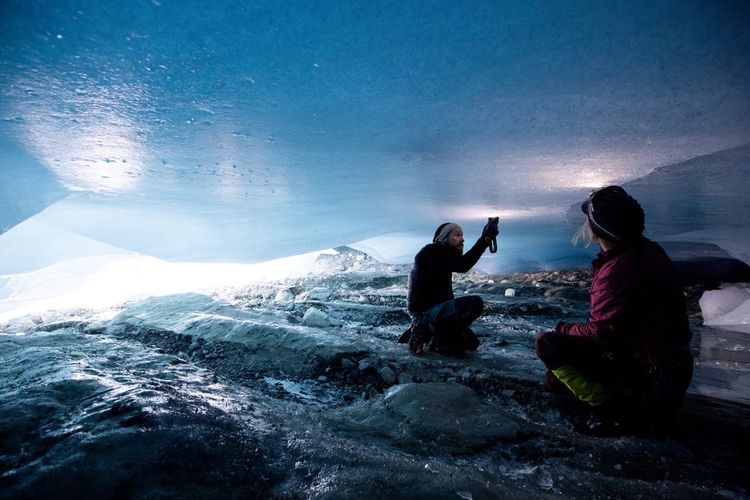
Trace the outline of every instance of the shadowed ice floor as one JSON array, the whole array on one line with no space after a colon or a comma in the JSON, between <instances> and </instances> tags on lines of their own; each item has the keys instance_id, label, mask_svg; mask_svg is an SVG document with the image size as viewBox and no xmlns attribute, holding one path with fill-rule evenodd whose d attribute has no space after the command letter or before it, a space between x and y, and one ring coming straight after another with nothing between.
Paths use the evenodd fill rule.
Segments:
<instances>
[{"instance_id":1,"label":"shadowed ice floor","mask_svg":"<svg viewBox=\"0 0 750 500\"><path fill-rule=\"evenodd\" d=\"M414 356L395 341L408 322L404 309L407 266L382 265L361 252L341 248L339 255L320 255L314 273L303 278L222 291L214 295L187 294L157 297L126 305L111 320L83 310L23 317L5 325L0 340L0 442L0 481L2 496L75 498L125 496L245 497L250 496L337 498L361 496L363 492L392 497L479 498L536 497L744 497L746 490L750 367L748 344L742 334L703 327L695 304L702 285L688 285L697 369L678 431L669 439L586 436L574 429L588 415L552 398L542 386L543 367L533 352L534 335L563 319L585 318L589 273L581 271L456 276L456 292L482 294L487 309L474 328L483 343L478 351L460 359L428 354Z\"/></svg>"}]
</instances>

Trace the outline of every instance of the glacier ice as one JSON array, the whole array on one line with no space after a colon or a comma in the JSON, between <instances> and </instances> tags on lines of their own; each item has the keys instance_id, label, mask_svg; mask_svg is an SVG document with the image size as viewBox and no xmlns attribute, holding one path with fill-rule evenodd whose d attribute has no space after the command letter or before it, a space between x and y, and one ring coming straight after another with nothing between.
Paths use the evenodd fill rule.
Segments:
<instances>
[{"instance_id":1,"label":"glacier ice","mask_svg":"<svg viewBox=\"0 0 750 500\"><path fill-rule=\"evenodd\" d=\"M506 232L505 263L490 266L493 270L567 264L568 247L525 237L524 222L537 219L559 227L561 212L596 186L638 178L660 167L746 143L750 140L750 99L744 85L750 70L750 37L742 21L748 8L709 3L649 2L605 7L583 1L542 8L515 2L479 2L470 6L436 4L366 5L296 2L285 7L269 0L241 6L223 2L210 6L191 0L178 7L155 1L120 7L87 0L51 9L44 1L4 1L0 25L0 145L3 153L2 173L11 176L2 186L3 228L11 227L46 207L59 227L100 243L170 261L255 262L340 246L398 233L423 241L441 221L454 219L477 230L483 217L495 215L522 228ZM690 226L691 215L704 216L704 207L740 205L734 213L745 215L746 203L725 191L724 165L708 162L699 181L679 176L667 183L684 187L679 203L661 202L648 207L656 225L685 216L669 232L724 230L726 217L716 227ZM748 255L732 238L735 229L720 234L735 254ZM703 232L694 238L709 242L716 234ZM724 160L739 162L733 152ZM381 246L383 255L396 253Z\"/></svg>"},{"instance_id":2,"label":"glacier ice","mask_svg":"<svg viewBox=\"0 0 750 500\"><path fill-rule=\"evenodd\" d=\"M571 247L569 240L582 218L577 206L591 188L621 182L645 205L648 236L663 242L684 269L743 272L733 259L750 262L748 216L750 149L750 7L741 1L526 2L482 0L471 2L196 1L3 0L0 4L0 403L0 482L8 496L186 496L356 497L371 491L387 497L670 496L743 496L747 465L737 461L747 436L748 354L746 332L747 320L746 286L737 285L705 294L702 325L695 304L696 286L689 289L699 360L689 400L687 441L597 440L572 432L564 408L550 407L540 383L544 369L533 353L533 336L562 318L586 316L588 270L593 250ZM474 239L490 215L501 216L499 253L483 257L474 273L456 278L456 293L482 293L488 310L476 325L484 346L465 360L410 356L394 341L408 321L403 308L409 262L441 221L454 220Z\"/></svg>"},{"instance_id":3,"label":"glacier ice","mask_svg":"<svg viewBox=\"0 0 750 500\"><path fill-rule=\"evenodd\" d=\"M667 441L628 437L605 439L579 434L570 427L576 417L562 405L551 405L541 382L545 370L532 351L535 332L552 327L559 317L583 317L586 312L588 271L556 271L516 274L502 278L473 273L457 277L456 293L481 293L488 310L474 325L484 345L462 360L431 354L413 356L396 340L408 319L404 310L408 265L386 265L348 248L320 256L325 270L315 274L251 284L212 295L189 293L133 300L106 319L81 310L13 319L0 334L0 408L0 427L6 434L6 485L10 494L61 495L59 476L81 478L73 493L97 492L105 497L126 483L138 490L210 497L214 493L292 496L356 495L364 485L375 484L407 496L428 497L441 492L470 492L475 496L522 496L550 489L557 495L610 495L613 488L626 495L676 493L689 497L715 488L739 493L745 465L735 460L747 437L746 417L736 402L748 402L748 371L717 370L717 354L734 355L730 345L710 345L714 357L698 364L685 415L687 432ZM337 322L323 328L304 324L304 317L313 307ZM646 481L656 471L670 480ZM589 477L591 469L617 472ZM511 298L504 295L508 286L519 292ZM709 327L694 325L705 334Z\"/></svg>"},{"instance_id":4,"label":"glacier ice","mask_svg":"<svg viewBox=\"0 0 750 500\"><path fill-rule=\"evenodd\" d=\"M589 256L569 248L561 214L592 187L634 179L666 165L749 142L750 99L741 84L750 71L748 37L735 12L720 4L616 6L607 9L584 2L542 9L506 2L481 2L470 7L419 4L382 7L307 3L284 7L268 1L242 7L220 3L210 9L192 0L179 7L150 1L123 9L85 0L55 10L40 2L4 2L0 37L0 132L3 228L9 228L47 207L41 216L52 233L38 236L41 244L22 247L0 240L6 263L28 257L27 265L3 268L0 274L33 271L79 254L131 252L169 261L257 262L361 242L386 261L405 262L441 221L455 219L476 233L483 217L498 214L504 222L500 255L484 261L489 272L582 265ZM664 168L631 188L644 198L654 234L687 234L695 241L719 241L735 256L748 260L747 241L739 237L747 211L746 197L746 148L692 160L671 177Z\"/></svg>"},{"instance_id":5,"label":"glacier ice","mask_svg":"<svg viewBox=\"0 0 750 500\"><path fill-rule=\"evenodd\" d=\"M700 305L705 324L726 329L750 333L750 283L725 285L718 290L705 291L700 300Z\"/></svg>"},{"instance_id":6,"label":"glacier ice","mask_svg":"<svg viewBox=\"0 0 750 500\"><path fill-rule=\"evenodd\" d=\"M52 173L42 164L3 133L0 126L0 235L4 232L63 198L68 194Z\"/></svg>"}]
</instances>

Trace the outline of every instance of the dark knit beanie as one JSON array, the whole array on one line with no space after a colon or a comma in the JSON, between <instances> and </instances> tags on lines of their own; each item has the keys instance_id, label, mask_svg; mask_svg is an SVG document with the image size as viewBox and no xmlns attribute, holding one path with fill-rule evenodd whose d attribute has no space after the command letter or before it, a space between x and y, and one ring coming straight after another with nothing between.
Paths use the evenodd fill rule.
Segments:
<instances>
[{"instance_id":1,"label":"dark knit beanie","mask_svg":"<svg viewBox=\"0 0 750 500\"><path fill-rule=\"evenodd\" d=\"M634 198L627 194L621 186L608 186L592 192L588 200L582 203L581 208L587 215L592 231L596 236L615 243L635 242L639 239L644 229L645 221L644 211L640 205Z\"/></svg>"}]
</instances>

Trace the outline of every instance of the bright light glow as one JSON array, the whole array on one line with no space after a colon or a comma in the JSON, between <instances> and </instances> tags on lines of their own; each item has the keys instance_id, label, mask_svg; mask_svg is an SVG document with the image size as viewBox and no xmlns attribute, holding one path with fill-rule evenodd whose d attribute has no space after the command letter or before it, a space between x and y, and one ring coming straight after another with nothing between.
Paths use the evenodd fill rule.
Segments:
<instances>
[{"instance_id":1,"label":"bright light glow","mask_svg":"<svg viewBox=\"0 0 750 500\"><path fill-rule=\"evenodd\" d=\"M561 215L565 213L565 207L549 207L545 206L511 209L488 205L460 205L446 207L440 211L450 215L450 218L459 221L481 220L491 216L495 216L499 217L501 221L527 219L547 216Z\"/></svg>"},{"instance_id":2,"label":"bright light glow","mask_svg":"<svg viewBox=\"0 0 750 500\"><path fill-rule=\"evenodd\" d=\"M64 227L64 221L54 218L54 210L49 209L27 220L0 236L0 321L6 321L10 318L52 310L66 310L76 308L99 310L115 306L125 301L155 295L162 295L195 291L210 293L224 287L241 287L257 281L276 280L303 275L310 271L316 258L322 253L336 253L332 250L321 250L259 263L190 263L170 262L140 253L125 250L82 235ZM38 241L45 241L40 249Z\"/></svg>"},{"instance_id":3,"label":"bright light glow","mask_svg":"<svg viewBox=\"0 0 750 500\"><path fill-rule=\"evenodd\" d=\"M74 88L49 76L34 75L33 78L19 80L16 85L38 89L38 93L45 97L22 103L23 109L17 109L16 113L27 117L23 140L30 154L54 173L65 187L74 191L88 191L102 193L121 193L134 189L141 179L147 154L138 131L138 124L132 117L131 105L144 102L146 93L141 86L104 86L82 82ZM62 102L74 103L75 111L67 110L61 113L58 108Z\"/></svg>"},{"instance_id":4,"label":"bright light glow","mask_svg":"<svg viewBox=\"0 0 750 500\"><path fill-rule=\"evenodd\" d=\"M128 132L130 125L124 117L112 115L101 117L101 122L83 127L76 130L62 130L48 124L36 124L29 132L28 136L30 153L36 156L39 161L56 174L63 185L73 191L86 191L106 193L119 193L129 191L136 187L143 168L143 154L135 136ZM65 135L64 140L60 135Z\"/></svg>"},{"instance_id":5,"label":"bright light glow","mask_svg":"<svg viewBox=\"0 0 750 500\"><path fill-rule=\"evenodd\" d=\"M544 154L527 157L524 161L534 173L535 184L545 189L559 190L584 188L591 189L619 183L632 177L636 177L645 174L643 165L630 159L627 152L621 151L579 151L576 155L569 152L561 152L557 154ZM523 182L527 182L526 177L522 176Z\"/></svg>"},{"instance_id":6,"label":"bright light glow","mask_svg":"<svg viewBox=\"0 0 750 500\"><path fill-rule=\"evenodd\" d=\"M31 272L0 276L0 321L6 321L15 317L52 310L65 310L74 308L101 309L118 305L126 301L150 296L189 292L193 291L208 292L225 287L238 287L265 280L276 280L303 275L310 271L317 257L322 253L337 253L332 250L323 250L259 263L249 264L170 263L155 258L133 253L79 258L63 261Z\"/></svg>"}]
</instances>

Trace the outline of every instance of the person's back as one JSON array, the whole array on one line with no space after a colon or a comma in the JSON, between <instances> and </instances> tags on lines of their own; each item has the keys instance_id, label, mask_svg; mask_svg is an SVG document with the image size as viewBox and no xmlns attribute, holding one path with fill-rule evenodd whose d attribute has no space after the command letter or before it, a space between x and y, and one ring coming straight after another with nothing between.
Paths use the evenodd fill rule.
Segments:
<instances>
[{"instance_id":1,"label":"person's back","mask_svg":"<svg viewBox=\"0 0 750 500\"><path fill-rule=\"evenodd\" d=\"M613 302L608 296L615 290L621 295L625 295L616 307L611 307L610 312L614 320L611 330L599 331L600 340L616 344L626 344L645 360L662 357L664 352L687 346L691 338L686 312L685 300L677 272L670 259L659 245L645 237L635 244L617 248L604 253L594 263L595 282L603 282L607 284L606 288L592 288L592 303Z\"/></svg>"},{"instance_id":2,"label":"person's back","mask_svg":"<svg viewBox=\"0 0 750 500\"><path fill-rule=\"evenodd\" d=\"M677 272L672 262L661 247L648 239L644 238L640 245L634 250L635 268L635 279L637 290L633 308L637 313L633 314L631 334L633 344L642 356L654 358L663 356L665 352L678 348L685 348L689 343L692 335L689 329L685 299Z\"/></svg>"}]
</instances>

